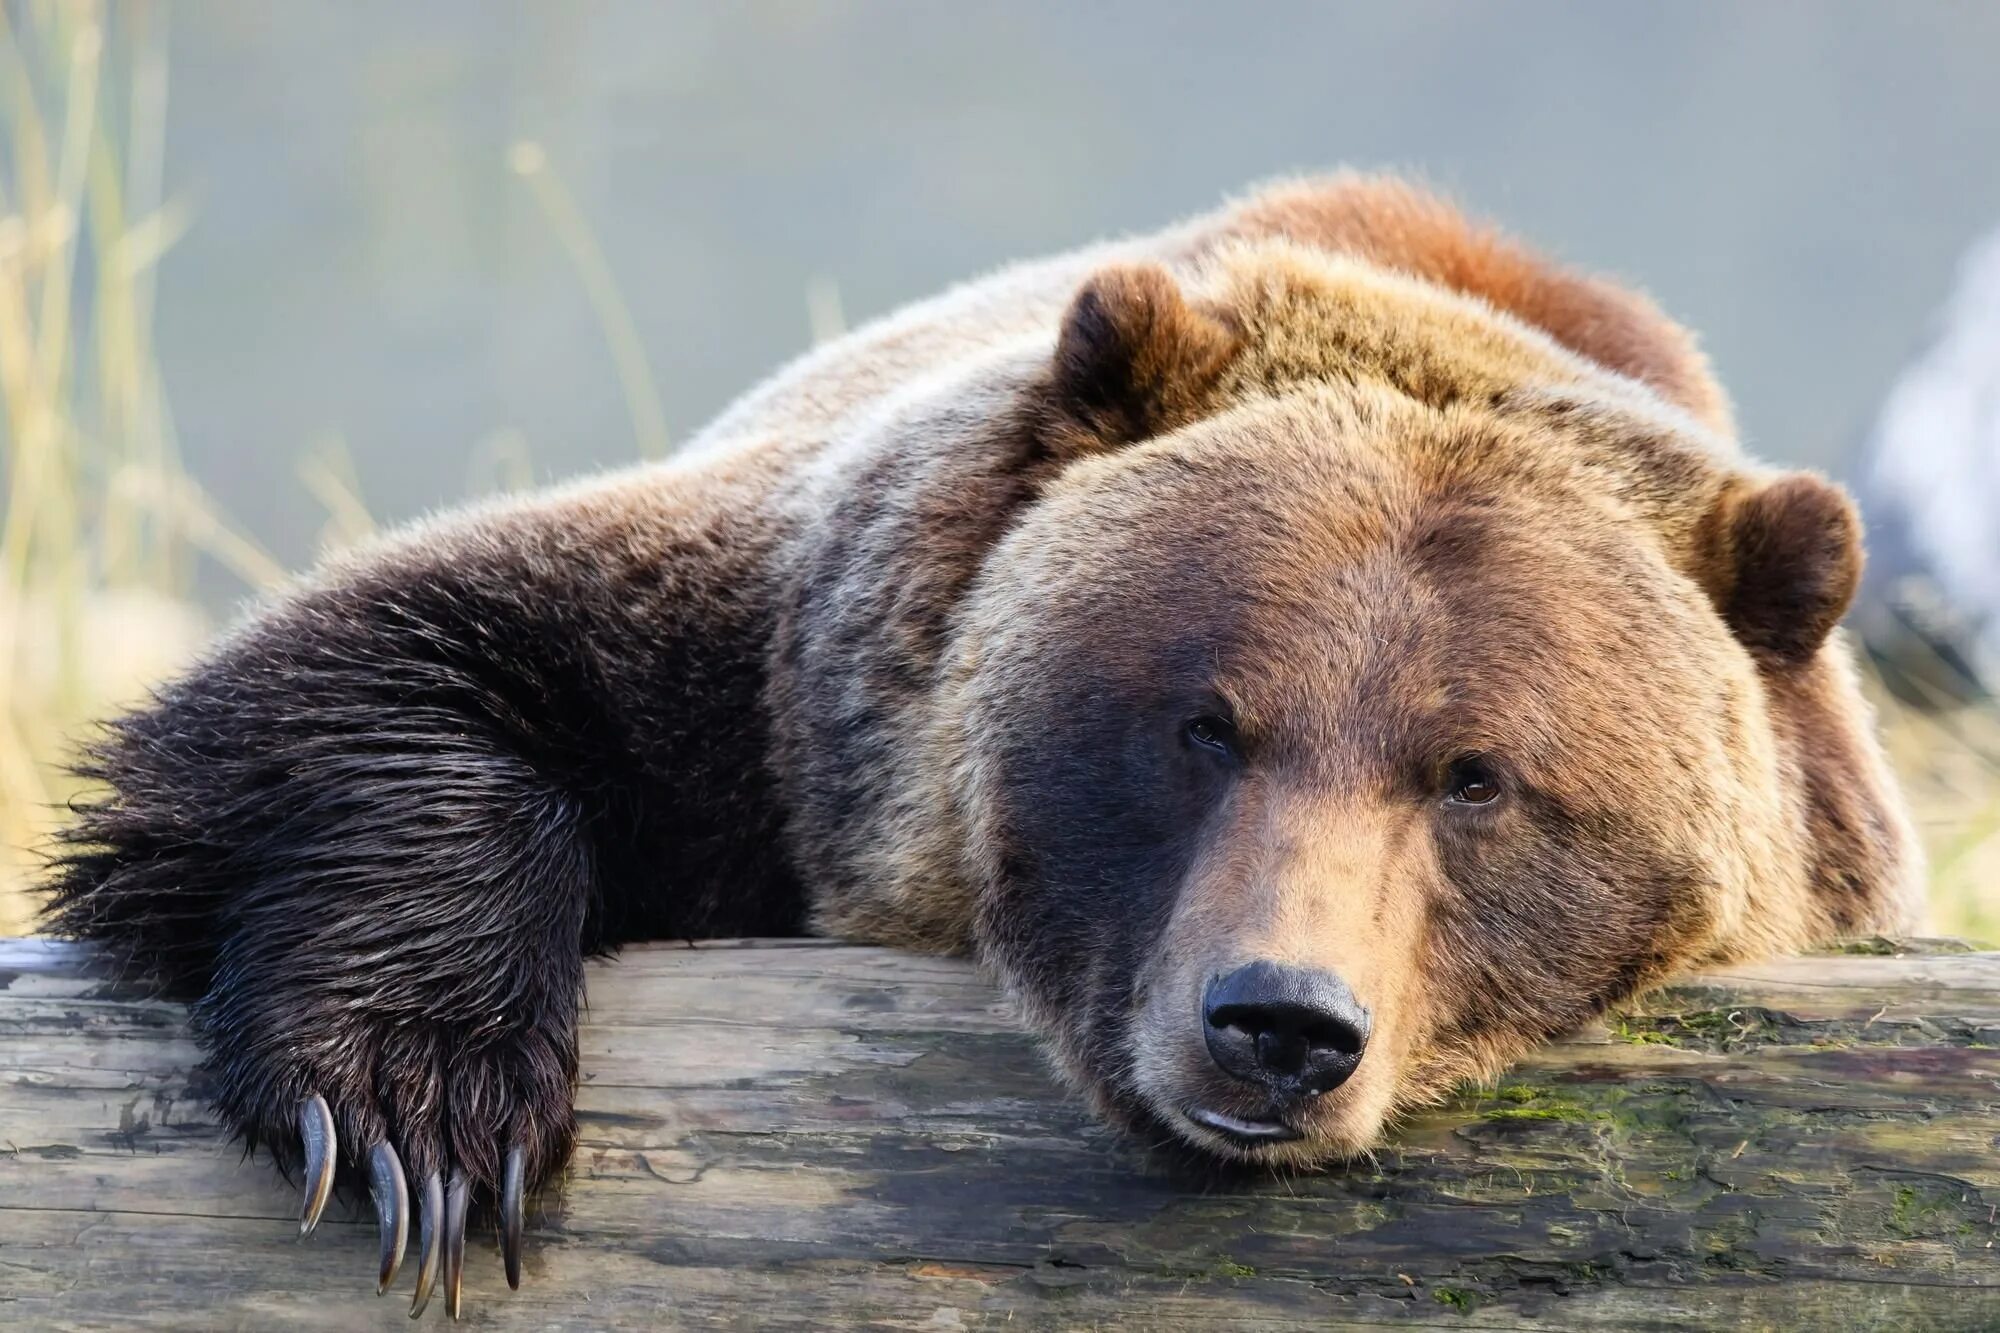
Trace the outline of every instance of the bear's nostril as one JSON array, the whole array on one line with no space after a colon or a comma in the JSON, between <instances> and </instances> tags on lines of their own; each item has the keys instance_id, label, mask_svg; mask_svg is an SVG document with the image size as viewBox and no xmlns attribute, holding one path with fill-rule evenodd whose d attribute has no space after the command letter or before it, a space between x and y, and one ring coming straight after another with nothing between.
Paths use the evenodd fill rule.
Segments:
<instances>
[{"instance_id":1,"label":"bear's nostril","mask_svg":"<svg viewBox=\"0 0 2000 1333\"><path fill-rule=\"evenodd\" d=\"M1368 1038L1370 1017L1343 981L1332 972L1257 961L1211 980L1204 993L1203 1016L1205 1041L1214 1063L1230 1076L1281 1097L1315 1096L1343 1083L1357 1067Z\"/></svg>"},{"instance_id":2,"label":"bear's nostril","mask_svg":"<svg viewBox=\"0 0 2000 1333\"><path fill-rule=\"evenodd\" d=\"M1310 1048L1304 1036L1300 1033L1267 1029L1256 1034L1256 1057L1262 1067L1275 1073L1290 1075L1302 1071L1310 1052Z\"/></svg>"},{"instance_id":3,"label":"bear's nostril","mask_svg":"<svg viewBox=\"0 0 2000 1333\"><path fill-rule=\"evenodd\" d=\"M1334 1018L1328 1021L1310 1022L1301 1030L1302 1039L1313 1048L1331 1050L1345 1055L1359 1056L1366 1041L1367 1016L1364 1011L1357 1022L1352 1019Z\"/></svg>"}]
</instances>

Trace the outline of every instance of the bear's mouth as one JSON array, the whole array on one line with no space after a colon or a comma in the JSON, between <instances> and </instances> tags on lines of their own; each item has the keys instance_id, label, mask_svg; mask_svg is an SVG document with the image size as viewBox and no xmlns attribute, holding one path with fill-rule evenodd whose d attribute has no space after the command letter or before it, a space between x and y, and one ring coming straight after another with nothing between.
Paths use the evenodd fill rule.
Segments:
<instances>
[{"instance_id":1,"label":"bear's mouth","mask_svg":"<svg viewBox=\"0 0 2000 1333\"><path fill-rule=\"evenodd\" d=\"M1304 1137L1303 1131L1275 1117L1262 1118L1242 1117L1202 1107L1192 1107L1184 1110L1183 1115L1190 1122L1201 1129L1224 1139L1234 1147L1247 1150L1267 1145L1293 1141Z\"/></svg>"}]
</instances>

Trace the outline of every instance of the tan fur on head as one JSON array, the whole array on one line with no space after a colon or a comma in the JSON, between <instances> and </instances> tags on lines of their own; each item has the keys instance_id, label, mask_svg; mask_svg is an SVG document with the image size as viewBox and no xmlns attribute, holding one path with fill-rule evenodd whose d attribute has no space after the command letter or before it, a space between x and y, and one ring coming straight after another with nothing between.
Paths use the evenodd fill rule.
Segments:
<instances>
[{"instance_id":1,"label":"tan fur on head","mask_svg":"<svg viewBox=\"0 0 2000 1333\"><path fill-rule=\"evenodd\" d=\"M1567 348L1642 383L1722 435L1734 433L1729 405L1692 336L1640 293L1604 280L1565 271L1489 226L1476 224L1440 198L1396 178L1343 175L1276 185L1243 202L1234 227L1243 234L1286 237L1325 251L1345 254L1481 300L1542 330Z\"/></svg>"}]
</instances>

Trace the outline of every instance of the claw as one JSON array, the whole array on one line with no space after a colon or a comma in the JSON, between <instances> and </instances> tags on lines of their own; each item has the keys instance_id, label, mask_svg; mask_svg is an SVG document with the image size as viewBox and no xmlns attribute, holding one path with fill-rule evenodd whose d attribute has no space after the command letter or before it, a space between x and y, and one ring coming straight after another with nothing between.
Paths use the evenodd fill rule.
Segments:
<instances>
[{"instance_id":1,"label":"claw","mask_svg":"<svg viewBox=\"0 0 2000 1333\"><path fill-rule=\"evenodd\" d=\"M338 1149L335 1124L328 1104L322 1096L315 1094L299 1103L298 1124L305 1151L304 1197L299 1227L300 1238L309 1235L318 1225L330 1195Z\"/></svg>"},{"instance_id":2,"label":"claw","mask_svg":"<svg viewBox=\"0 0 2000 1333\"><path fill-rule=\"evenodd\" d=\"M378 1296L386 1292L397 1274L406 1248L409 1216L405 1176L401 1161L391 1144L384 1140L371 1149L369 1160L370 1192L378 1222L380 1241Z\"/></svg>"},{"instance_id":3,"label":"claw","mask_svg":"<svg viewBox=\"0 0 2000 1333\"><path fill-rule=\"evenodd\" d=\"M443 1260L446 1312L455 1322L460 1316L462 1278L466 1219L469 1200L469 1183L463 1169L455 1169L448 1188L444 1219Z\"/></svg>"},{"instance_id":4,"label":"claw","mask_svg":"<svg viewBox=\"0 0 2000 1333\"><path fill-rule=\"evenodd\" d=\"M510 1289L518 1289L520 1280L521 1243L523 1228L523 1183L525 1159L524 1147L517 1143L508 1152L505 1159L500 1207L501 1237L505 1275Z\"/></svg>"},{"instance_id":5,"label":"claw","mask_svg":"<svg viewBox=\"0 0 2000 1333\"><path fill-rule=\"evenodd\" d=\"M439 1173L433 1171L425 1182L420 1217L420 1257L412 1306L410 1314L412 1318L420 1317L428 1303L437 1279L440 1224L444 1212L443 1189Z\"/></svg>"}]
</instances>

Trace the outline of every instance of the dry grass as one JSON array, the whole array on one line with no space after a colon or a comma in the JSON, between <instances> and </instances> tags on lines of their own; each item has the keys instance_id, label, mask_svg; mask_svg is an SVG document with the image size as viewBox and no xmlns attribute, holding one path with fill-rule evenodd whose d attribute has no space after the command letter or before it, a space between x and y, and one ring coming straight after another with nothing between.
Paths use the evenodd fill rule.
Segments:
<instances>
[{"instance_id":1,"label":"dry grass","mask_svg":"<svg viewBox=\"0 0 2000 1333\"><path fill-rule=\"evenodd\" d=\"M152 345L153 267L188 223L188 209L162 195L161 137L168 80L157 14L131 4L108 11L98 0L34 1L0 9L0 473L0 890L0 935L28 929L34 853L74 792L62 764L86 728L186 661L208 631L189 594L197 561L213 560L251 589L276 583L284 571L226 522L182 467ZM1892 755L1913 796L1933 867L1935 929L2000 943L2000 715L1991 710L1917 711L1883 701L1883 724ZM658 455L668 447L660 401L611 276L577 209L537 145L519 144L508 161L534 193L587 288L620 373L641 454ZM366 533L371 523L340 441L326 438L305 451L302 480L329 510L324 542L334 546ZM501 433L479 449L480 482L510 488L528 481L525 448L517 435ZM808 293L816 338L844 324L831 288Z\"/></svg>"},{"instance_id":2,"label":"dry grass","mask_svg":"<svg viewBox=\"0 0 2000 1333\"><path fill-rule=\"evenodd\" d=\"M1879 688L1876 693L1884 745L1911 801L1930 864L1931 931L2000 945L2000 711L1989 705L1965 705L1920 709L1898 704Z\"/></svg>"},{"instance_id":3,"label":"dry grass","mask_svg":"<svg viewBox=\"0 0 2000 1333\"><path fill-rule=\"evenodd\" d=\"M151 10L120 6L111 25L101 3L30 3L0 9L0 417L4 510L0 512L0 923L0 933L25 928L30 908L20 885L33 868L33 852L73 791L60 762L88 721L136 695L194 651L206 630L188 595L197 559L213 559L255 588L283 576L275 562L220 519L204 492L182 469L151 343L154 265L187 225L187 209L162 195L161 131L167 86L162 33Z\"/></svg>"}]
</instances>

